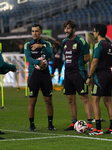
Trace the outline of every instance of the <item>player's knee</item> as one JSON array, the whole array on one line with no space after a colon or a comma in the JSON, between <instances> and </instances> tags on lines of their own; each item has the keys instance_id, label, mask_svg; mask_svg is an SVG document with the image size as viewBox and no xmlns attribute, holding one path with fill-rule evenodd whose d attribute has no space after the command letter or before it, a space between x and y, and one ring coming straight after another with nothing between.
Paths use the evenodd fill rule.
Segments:
<instances>
[{"instance_id":1,"label":"player's knee","mask_svg":"<svg viewBox=\"0 0 112 150\"><path fill-rule=\"evenodd\" d=\"M89 101L87 99L83 99L82 102L85 106Z\"/></svg>"},{"instance_id":2,"label":"player's knee","mask_svg":"<svg viewBox=\"0 0 112 150\"><path fill-rule=\"evenodd\" d=\"M81 99L83 104L86 105L88 103L90 103L89 98L86 96L80 96Z\"/></svg>"},{"instance_id":3,"label":"player's knee","mask_svg":"<svg viewBox=\"0 0 112 150\"><path fill-rule=\"evenodd\" d=\"M104 101L105 106L109 106L110 105L111 107L111 99L103 99L103 103Z\"/></svg>"},{"instance_id":4,"label":"player's knee","mask_svg":"<svg viewBox=\"0 0 112 150\"><path fill-rule=\"evenodd\" d=\"M52 105L52 101L51 97L46 97L48 98L44 98L45 102L47 106L51 106Z\"/></svg>"},{"instance_id":5,"label":"player's knee","mask_svg":"<svg viewBox=\"0 0 112 150\"><path fill-rule=\"evenodd\" d=\"M31 103L31 101L28 106L28 107L32 108L30 107L35 107L35 103Z\"/></svg>"},{"instance_id":6,"label":"player's knee","mask_svg":"<svg viewBox=\"0 0 112 150\"><path fill-rule=\"evenodd\" d=\"M68 103L71 105L75 103L75 101L71 98L72 99L68 99Z\"/></svg>"},{"instance_id":7,"label":"player's knee","mask_svg":"<svg viewBox=\"0 0 112 150\"><path fill-rule=\"evenodd\" d=\"M96 106L97 105L98 106L99 105L99 101L95 100L92 99L91 102L92 107Z\"/></svg>"},{"instance_id":8,"label":"player's knee","mask_svg":"<svg viewBox=\"0 0 112 150\"><path fill-rule=\"evenodd\" d=\"M80 95L80 97L82 101L82 102L85 106L86 104L90 103L90 102L89 98L87 94L83 95Z\"/></svg>"},{"instance_id":9,"label":"player's knee","mask_svg":"<svg viewBox=\"0 0 112 150\"><path fill-rule=\"evenodd\" d=\"M32 99L30 97L29 101L29 105L30 107L34 107L36 103L37 99L36 98Z\"/></svg>"}]
</instances>

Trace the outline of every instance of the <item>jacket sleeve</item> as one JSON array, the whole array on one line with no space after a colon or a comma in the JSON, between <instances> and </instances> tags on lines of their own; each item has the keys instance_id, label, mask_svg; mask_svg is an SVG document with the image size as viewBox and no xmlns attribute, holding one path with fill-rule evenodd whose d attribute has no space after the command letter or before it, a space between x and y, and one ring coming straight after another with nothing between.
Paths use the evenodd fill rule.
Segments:
<instances>
[{"instance_id":1,"label":"jacket sleeve","mask_svg":"<svg viewBox=\"0 0 112 150\"><path fill-rule=\"evenodd\" d=\"M83 55L89 54L90 53L89 50L89 46L87 42L84 40L86 39L80 38L80 43L81 49L83 53Z\"/></svg>"},{"instance_id":2,"label":"jacket sleeve","mask_svg":"<svg viewBox=\"0 0 112 150\"><path fill-rule=\"evenodd\" d=\"M5 74L10 71L15 71L16 70L16 66L14 65L9 64L5 62L4 61L4 60L1 53L0 54L0 74Z\"/></svg>"},{"instance_id":3,"label":"jacket sleeve","mask_svg":"<svg viewBox=\"0 0 112 150\"><path fill-rule=\"evenodd\" d=\"M46 44L43 44L43 48L41 49L46 56L47 58L51 58L52 54L52 46L50 42L46 42Z\"/></svg>"},{"instance_id":4,"label":"jacket sleeve","mask_svg":"<svg viewBox=\"0 0 112 150\"><path fill-rule=\"evenodd\" d=\"M24 51L26 58L28 62L33 64L33 65L35 64L39 65L40 64L40 60L35 60L37 59L32 58L31 53L29 46L29 42L27 42L24 46Z\"/></svg>"}]
</instances>

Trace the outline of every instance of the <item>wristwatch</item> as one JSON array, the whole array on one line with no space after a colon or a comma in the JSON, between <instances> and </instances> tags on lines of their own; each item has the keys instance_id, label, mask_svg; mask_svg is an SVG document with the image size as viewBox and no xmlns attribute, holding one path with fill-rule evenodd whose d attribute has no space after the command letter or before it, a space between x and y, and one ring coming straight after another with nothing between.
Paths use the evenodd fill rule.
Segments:
<instances>
[{"instance_id":1,"label":"wristwatch","mask_svg":"<svg viewBox=\"0 0 112 150\"><path fill-rule=\"evenodd\" d=\"M91 79L91 76L86 77L90 79Z\"/></svg>"}]
</instances>

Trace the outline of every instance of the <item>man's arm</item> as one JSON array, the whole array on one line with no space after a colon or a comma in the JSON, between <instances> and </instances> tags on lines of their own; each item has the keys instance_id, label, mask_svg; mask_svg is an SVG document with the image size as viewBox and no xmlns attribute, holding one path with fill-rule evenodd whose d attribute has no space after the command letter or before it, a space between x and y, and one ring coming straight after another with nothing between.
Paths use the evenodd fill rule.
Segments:
<instances>
[{"instance_id":1,"label":"man's arm","mask_svg":"<svg viewBox=\"0 0 112 150\"><path fill-rule=\"evenodd\" d=\"M25 56L28 62L33 63L31 64L35 65L33 64L40 65L41 60L37 60L33 58L32 59L31 52L29 47L29 43L26 43L24 46L24 50Z\"/></svg>"},{"instance_id":2,"label":"man's arm","mask_svg":"<svg viewBox=\"0 0 112 150\"><path fill-rule=\"evenodd\" d=\"M89 85L90 85L90 81L91 77L95 71L98 65L98 63L99 59L95 58L93 58L90 69L88 77L86 81L86 84Z\"/></svg>"},{"instance_id":3,"label":"man's arm","mask_svg":"<svg viewBox=\"0 0 112 150\"><path fill-rule=\"evenodd\" d=\"M15 65L9 64L5 62L4 61L4 60L1 53L0 54L0 74L5 74L9 72L9 71L16 72L17 70Z\"/></svg>"},{"instance_id":4,"label":"man's arm","mask_svg":"<svg viewBox=\"0 0 112 150\"><path fill-rule=\"evenodd\" d=\"M85 65L89 60L90 62L90 54L86 54L85 56L84 54L84 61Z\"/></svg>"},{"instance_id":5,"label":"man's arm","mask_svg":"<svg viewBox=\"0 0 112 150\"><path fill-rule=\"evenodd\" d=\"M47 58L51 58L52 54L52 46L50 42L46 42L45 44L38 44L36 43L31 46L31 49L34 50L37 48L41 48L42 52L43 51Z\"/></svg>"},{"instance_id":6,"label":"man's arm","mask_svg":"<svg viewBox=\"0 0 112 150\"><path fill-rule=\"evenodd\" d=\"M51 58L52 54L52 46L50 42L46 42L46 46L45 43L42 48L42 50L46 56L47 58Z\"/></svg>"}]
</instances>

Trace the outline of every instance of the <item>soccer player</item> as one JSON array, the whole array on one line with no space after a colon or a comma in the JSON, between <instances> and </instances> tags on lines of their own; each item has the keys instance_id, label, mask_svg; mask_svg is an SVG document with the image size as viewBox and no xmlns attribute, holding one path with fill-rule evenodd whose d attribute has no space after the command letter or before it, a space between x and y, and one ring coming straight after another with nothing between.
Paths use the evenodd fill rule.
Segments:
<instances>
[{"instance_id":1,"label":"soccer player","mask_svg":"<svg viewBox=\"0 0 112 150\"><path fill-rule=\"evenodd\" d=\"M76 95L76 91L77 91L84 105L84 107L87 119L88 126L88 130L93 130L92 119L92 108L91 104L89 100L88 92L88 88L86 84L86 82L87 72L85 68L85 64L90 60L89 47L86 41L82 38L76 35L75 36L76 25L74 21L70 20L69 20L64 23L64 31L67 37L62 42L62 46L64 51L65 59L65 72L64 83L64 87L65 91L64 92L67 96L68 101L69 105L70 115L71 113L72 124L64 131L73 130L74 130L74 124L76 123L77 119L77 110Z\"/></svg>"},{"instance_id":2,"label":"soccer player","mask_svg":"<svg viewBox=\"0 0 112 150\"><path fill-rule=\"evenodd\" d=\"M2 56L1 51L0 52L0 74L5 74L9 72L9 71L16 72L17 70L15 65L7 64L9 63L4 62L4 60ZM0 131L0 134L5 134L5 132ZM0 137L0 140L5 138Z\"/></svg>"},{"instance_id":3,"label":"soccer player","mask_svg":"<svg viewBox=\"0 0 112 150\"><path fill-rule=\"evenodd\" d=\"M52 125L53 117L53 113L52 94L52 83L51 78L48 67L48 65L46 69L42 70L38 70L33 66L35 65L39 65L40 67L40 68L44 66L43 60L36 60L40 57L45 58L47 61L52 55L52 47L51 43L48 42L41 39L42 30L42 26L38 24L34 24L31 28L31 31L33 39L32 41L26 43L24 47L24 50L26 58L29 63L29 69L28 67L29 72L28 79L29 99L28 109L28 113L30 124L29 132L30 131L36 131L36 128L34 122L34 115L35 107L38 95L38 94L40 87L46 104L47 113L48 117L48 130L55 130L54 126Z\"/></svg>"},{"instance_id":4,"label":"soccer player","mask_svg":"<svg viewBox=\"0 0 112 150\"><path fill-rule=\"evenodd\" d=\"M100 105L99 107L100 98L103 97L103 101L107 109L110 121L110 125L104 133L105 134L112 134L112 111L111 92L111 76L112 58L112 47L110 43L105 40L105 36L107 32L107 28L106 25L102 24L95 24L93 32L94 36L98 41L99 42L94 45L93 56L93 58L90 69L89 75L86 82L87 85L90 85L90 81L93 74L92 92L92 99L91 101L93 109L94 115L96 122L96 128L87 135L102 135L103 133L101 125L100 117L101 115Z\"/></svg>"},{"instance_id":5,"label":"soccer player","mask_svg":"<svg viewBox=\"0 0 112 150\"><path fill-rule=\"evenodd\" d=\"M61 45L59 41L55 41L55 43L53 45L53 58L52 71L52 78L54 75L54 73L57 67L59 75L58 78L58 85L60 85L60 76L61 78L60 74L61 76L61 71L63 64L63 60L62 56L63 58L63 53Z\"/></svg>"}]
</instances>

